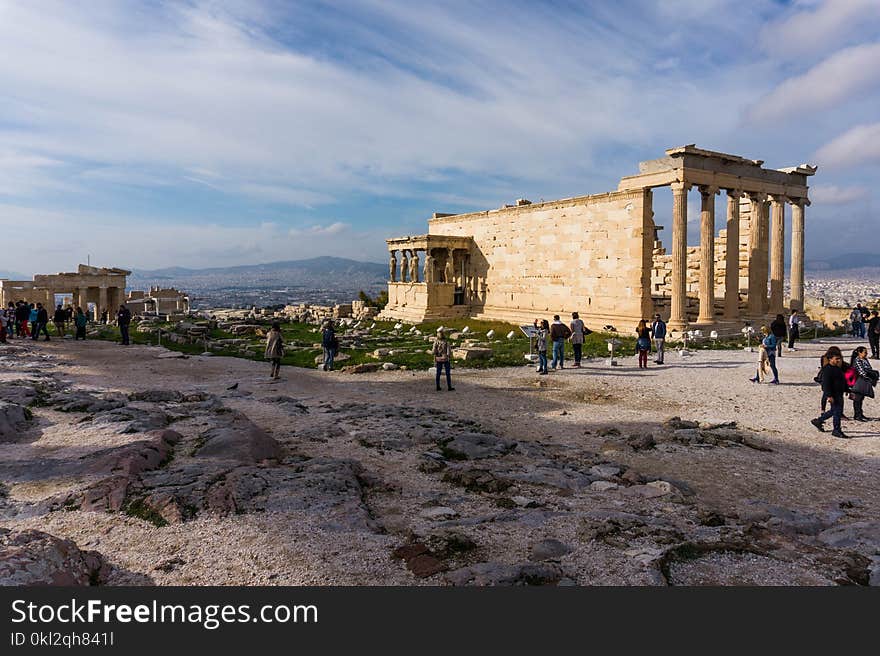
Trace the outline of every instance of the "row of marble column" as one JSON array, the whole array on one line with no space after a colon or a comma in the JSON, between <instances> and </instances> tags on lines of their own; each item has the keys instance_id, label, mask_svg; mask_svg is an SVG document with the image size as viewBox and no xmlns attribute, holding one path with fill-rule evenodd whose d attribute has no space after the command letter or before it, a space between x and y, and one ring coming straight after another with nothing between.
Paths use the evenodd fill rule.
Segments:
<instances>
[{"instance_id":1,"label":"row of marble column","mask_svg":"<svg viewBox=\"0 0 880 656\"><path fill-rule=\"evenodd\" d=\"M438 282L450 282L454 281L453 248L442 249L445 253L445 265L442 272L442 280L435 280L435 257L433 253L439 249L434 248L430 249L400 249L401 258L398 264L397 250L390 251L389 270L389 282L431 283ZM425 259L420 280L419 252L425 252Z\"/></svg>"},{"instance_id":2,"label":"row of marble column","mask_svg":"<svg viewBox=\"0 0 880 656\"><path fill-rule=\"evenodd\" d=\"M748 248L748 316L755 318L784 313L784 220L786 203L792 204L792 235L790 281L790 309L803 310L804 266L804 207L810 203L806 198L793 198L738 189L727 189L727 224L724 311L724 320L740 320L739 295L740 245L740 199L744 194L750 201L750 228ZM687 323L687 193L691 187L689 183L680 182L671 184L673 197L672 238L672 285L670 327L682 329ZM719 188L700 186L701 202L700 279L698 324L715 323L715 196L720 192ZM768 299L767 290L768 272L770 279L770 293ZM767 205L769 199L770 219L768 227Z\"/></svg>"}]
</instances>

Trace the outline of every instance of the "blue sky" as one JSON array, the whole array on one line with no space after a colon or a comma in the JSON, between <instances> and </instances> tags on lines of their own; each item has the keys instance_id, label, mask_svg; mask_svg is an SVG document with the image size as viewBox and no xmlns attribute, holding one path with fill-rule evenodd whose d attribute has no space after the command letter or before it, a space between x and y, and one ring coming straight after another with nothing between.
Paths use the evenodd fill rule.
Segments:
<instances>
[{"instance_id":1,"label":"blue sky","mask_svg":"<svg viewBox=\"0 0 880 656\"><path fill-rule=\"evenodd\" d=\"M7 247L0 268L28 273L69 269L81 261L139 268L230 265L331 254L369 260L385 259L385 237L425 232L429 213L483 210L522 198L549 199L609 191L642 160L660 157L666 148L688 143L763 160L771 167L818 163L807 214L807 254L852 249L880 227L877 210L880 163L880 0L629 0L586 2L293 2L246 0L191 2L92 0L87 3L0 0L0 238ZM672 202L661 192L654 203L658 221L667 224Z\"/></svg>"}]
</instances>

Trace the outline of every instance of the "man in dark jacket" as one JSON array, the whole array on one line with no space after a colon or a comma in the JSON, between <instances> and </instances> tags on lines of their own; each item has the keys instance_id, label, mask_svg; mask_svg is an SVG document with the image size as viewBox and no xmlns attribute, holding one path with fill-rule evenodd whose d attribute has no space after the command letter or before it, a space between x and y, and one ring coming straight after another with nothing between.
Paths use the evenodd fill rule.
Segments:
<instances>
[{"instance_id":1,"label":"man in dark jacket","mask_svg":"<svg viewBox=\"0 0 880 656\"><path fill-rule=\"evenodd\" d=\"M59 337L63 336L65 332L65 324L67 320L67 312L63 309L61 304L58 304L53 316L53 322L56 328L56 332Z\"/></svg>"},{"instance_id":2,"label":"man in dark jacket","mask_svg":"<svg viewBox=\"0 0 880 656\"><path fill-rule=\"evenodd\" d=\"M657 355L657 359L655 360L655 364L664 364L664 348L667 331L666 323L662 319L660 314L655 314L653 323L651 325L651 333L653 337L654 344Z\"/></svg>"},{"instance_id":3,"label":"man in dark jacket","mask_svg":"<svg viewBox=\"0 0 880 656\"><path fill-rule=\"evenodd\" d=\"M117 313L117 323L119 327L122 340L122 345L129 345L129 328L131 321L131 313L125 304L121 304Z\"/></svg>"},{"instance_id":4,"label":"man in dark jacket","mask_svg":"<svg viewBox=\"0 0 880 656\"><path fill-rule=\"evenodd\" d=\"M560 370L564 368L564 350L565 340L571 336L571 329L561 322L559 315L554 315L554 321L550 328L550 337L553 344L553 359L550 367L556 371L557 365Z\"/></svg>"},{"instance_id":5,"label":"man in dark jacket","mask_svg":"<svg viewBox=\"0 0 880 656\"><path fill-rule=\"evenodd\" d=\"M787 329L785 320L783 314L777 314L775 320L770 325L770 331L776 338L777 356L782 357L782 349L783 343L787 336Z\"/></svg>"},{"instance_id":6,"label":"man in dark jacket","mask_svg":"<svg viewBox=\"0 0 880 656\"><path fill-rule=\"evenodd\" d=\"M841 420L844 404L844 396L848 388L842 366L843 362L840 353L828 353L828 363L824 366L819 375L823 392L827 396L830 403L830 409L811 422L820 432L824 432L824 421L831 417L833 421L832 436L840 438L849 438L841 431Z\"/></svg>"},{"instance_id":7,"label":"man in dark jacket","mask_svg":"<svg viewBox=\"0 0 880 656\"><path fill-rule=\"evenodd\" d=\"M40 333L44 333L45 337L44 341L49 341L50 339L47 328L48 322L48 313L41 303L37 303L36 308L36 323L33 332L32 339L37 340Z\"/></svg>"},{"instance_id":8,"label":"man in dark jacket","mask_svg":"<svg viewBox=\"0 0 880 656\"><path fill-rule=\"evenodd\" d=\"M868 323L868 337L873 359L880 359L880 317L877 310L873 310Z\"/></svg>"}]
</instances>

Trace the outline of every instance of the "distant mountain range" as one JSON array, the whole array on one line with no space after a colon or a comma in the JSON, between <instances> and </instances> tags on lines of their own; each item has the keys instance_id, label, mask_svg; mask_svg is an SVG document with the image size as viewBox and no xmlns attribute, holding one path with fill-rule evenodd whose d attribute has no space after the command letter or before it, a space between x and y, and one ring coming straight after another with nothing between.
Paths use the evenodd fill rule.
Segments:
<instances>
[{"instance_id":1,"label":"distant mountain range","mask_svg":"<svg viewBox=\"0 0 880 656\"><path fill-rule=\"evenodd\" d=\"M851 253L846 252L826 258L809 258L805 260L805 267L807 271L832 271L867 268L880 268L880 254L874 253Z\"/></svg>"},{"instance_id":2,"label":"distant mountain range","mask_svg":"<svg viewBox=\"0 0 880 656\"><path fill-rule=\"evenodd\" d=\"M17 280L28 280L29 277L17 272L12 271L0 270L0 279Z\"/></svg>"},{"instance_id":3,"label":"distant mountain range","mask_svg":"<svg viewBox=\"0 0 880 656\"><path fill-rule=\"evenodd\" d=\"M171 267L153 270L134 270L131 279L151 279L157 282L185 277L198 277L237 276L277 278L282 277L295 281L301 278L311 278L316 276L347 277L353 276L364 277L383 277L387 275L387 264L359 261L343 258L327 256L319 256L311 259L273 262L260 264L192 269L181 267Z\"/></svg>"}]
</instances>

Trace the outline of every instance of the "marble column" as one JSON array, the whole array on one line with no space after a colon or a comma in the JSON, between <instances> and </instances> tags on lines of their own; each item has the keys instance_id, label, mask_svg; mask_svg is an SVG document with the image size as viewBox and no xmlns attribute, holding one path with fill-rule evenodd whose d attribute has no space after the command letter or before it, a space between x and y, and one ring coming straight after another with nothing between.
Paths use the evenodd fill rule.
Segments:
<instances>
[{"instance_id":1,"label":"marble column","mask_svg":"<svg viewBox=\"0 0 880 656\"><path fill-rule=\"evenodd\" d=\"M761 193L747 192L750 202L750 224L748 252L749 256L748 275L748 314L753 317L760 317L764 314L763 300L766 295L767 278L766 273L762 274L762 252L767 253L762 247L763 206L766 195Z\"/></svg>"},{"instance_id":2,"label":"marble column","mask_svg":"<svg viewBox=\"0 0 880 656\"><path fill-rule=\"evenodd\" d=\"M110 314L108 304L108 300L107 287L103 285L99 289L99 297L97 315L98 313L99 320L102 312L107 311L108 315L108 319Z\"/></svg>"},{"instance_id":3,"label":"marble column","mask_svg":"<svg viewBox=\"0 0 880 656\"><path fill-rule=\"evenodd\" d=\"M670 316L668 324L671 329L683 330L687 323L687 302L686 293L687 257L687 193L691 185L683 182L676 182L671 184L673 199L672 224L672 271L671 306Z\"/></svg>"},{"instance_id":4,"label":"marble column","mask_svg":"<svg viewBox=\"0 0 880 656\"><path fill-rule=\"evenodd\" d=\"M389 268L389 282L396 282L397 278L397 265L396 250L390 251Z\"/></svg>"},{"instance_id":5,"label":"marble column","mask_svg":"<svg viewBox=\"0 0 880 656\"><path fill-rule=\"evenodd\" d=\"M454 284L455 280L454 265L454 250L451 248L447 248L447 257L444 269L444 282L447 283Z\"/></svg>"},{"instance_id":6,"label":"marble column","mask_svg":"<svg viewBox=\"0 0 880 656\"><path fill-rule=\"evenodd\" d=\"M790 284L791 288L790 299L790 308L794 310L803 311L804 307L804 208L810 202L806 199L792 199L792 226Z\"/></svg>"},{"instance_id":7,"label":"marble column","mask_svg":"<svg viewBox=\"0 0 880 656\"><path fill-rule=\"evenodd\" d=\"M399 274L399 281L403 283L407 281L408 267L408 251L405 249L401 249L401 256Z\"/></svg>"},{"instance_id":8,"label":"marble column","mask_svg":"<svg viewBox=\"0 0 880 656\"><path fill-rule=\"evenodd\" d=\"M740 250L739 246L740 224L739 200L742 195L742 190L727 190L727 214L726 237L724 317L728 320L739 320L739 284Z\"/></svg>"},{"instance_id":9,"label":"marble column","mask_svg":"<svg viewBox=\"0 0 880 656\"><path fill-rule=\"evenodd\" d=\"M88 314L88 309L87 305L88 301L88 287L81 287L79 290L79 299L78 306L82 308L84 314Z\"/></svg>"},{"instance_id":10,"label":"marble column","mask_svg":"<svg viewBox=\"0 0 880 656\"><path fill-rule=\"evenodd\" d=\"M698 323L703 324L709 324L714 323L714 295L715 281L714 258L715 216L715 195L719 192L716 187L701 186L699 189L701 194L701 249Z\"/></svg>"},{"instance_id":11,"label":"marble column","mask_svg":"<svg viewBox=\"0 0 880 656\"><path fill-rule=\"evenodd\" d=\"M417 250L413 249L412 254L412 258L410 264L410 282L416 283L420 282L419 277L419 256Z\"/></svg>"},{"instance_id":12,"label":"marble column","mask_svg":"<svg viewBox=\"0 0 880 656\"><path fill-rule=\"evenodd\" d=\"M774 316L784 312L784 296L783 292L784 274L784 211L787 198L783 196L775 195L771 197L771 208L770 277L769 313Z\"/></svg>"}]
</instances>

